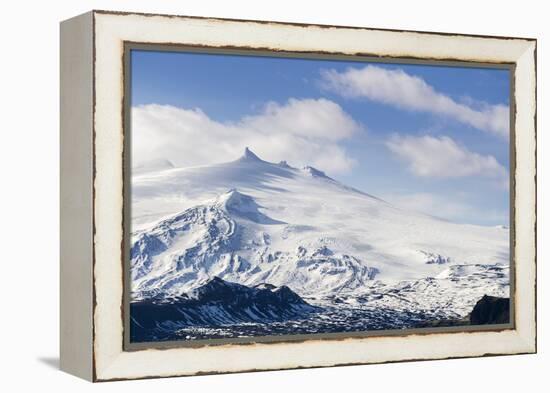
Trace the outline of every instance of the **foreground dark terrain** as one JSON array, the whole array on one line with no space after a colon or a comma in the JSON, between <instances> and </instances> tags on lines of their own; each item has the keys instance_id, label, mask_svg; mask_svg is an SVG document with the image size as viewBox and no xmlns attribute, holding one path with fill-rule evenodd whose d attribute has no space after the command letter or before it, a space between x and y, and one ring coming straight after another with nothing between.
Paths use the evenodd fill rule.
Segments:
<instances>
[{"instance_id":1,"label":"foreground dark terrain","mask_svg":"<svg viewBox=\"0 0 550 393\"><path fill-rule=\"evenodd\" d=\"M286 286L278 287L266 284L249 287L215 278L189 294L178 298L141 301L131 303L131 342L140 342L249 337L384 330L509 323L509 299L489 296L484 296L478 301L470 314L462 318L450 319L437 316L437 312L406 311L369 305L368 299L363 299L365 303L351 306L338 297L329 298L318 304L310 304Z\"/></svg>"}]
</instances>

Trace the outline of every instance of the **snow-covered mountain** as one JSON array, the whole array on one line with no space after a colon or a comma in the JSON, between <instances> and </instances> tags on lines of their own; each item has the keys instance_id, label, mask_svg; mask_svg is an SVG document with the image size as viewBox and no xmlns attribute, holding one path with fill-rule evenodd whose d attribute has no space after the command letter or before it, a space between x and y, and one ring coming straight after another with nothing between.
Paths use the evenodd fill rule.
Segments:
<instances>
[{"instance_id":1,"label":"snow-covered mountain","mask_svg":"<svg viewBox=\"0 0 550 393\"><path fill-rule=\"evenodd\" d=\"M285 162L273 163L263 161L247 148L242 157L232 162L192 168L171 168L135 173L132 179L132 205L133 227L131 256L133 300L163 297L170 298L189 293L216 277L251 287L263 283L288 287L301 296L318 298L351 293L361 293L380 282L387 288L430 278L445 280L445 272L460 272L460 266L509 265L509 232L507 228L457 224L433 217L401 209L373 196L340 183L313 167L295 168ZM497 295L501 295L508 283L502 282Z\"/></svg>"}]
</instances>

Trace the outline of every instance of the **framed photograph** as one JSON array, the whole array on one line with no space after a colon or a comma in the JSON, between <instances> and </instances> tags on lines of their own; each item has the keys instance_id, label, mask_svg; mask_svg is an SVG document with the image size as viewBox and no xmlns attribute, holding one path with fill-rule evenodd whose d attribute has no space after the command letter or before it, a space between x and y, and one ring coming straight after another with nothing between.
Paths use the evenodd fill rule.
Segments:
<instances>
[{"instance_id":1,"label":"framed photograph","mask_svg":"<svg viewBox=\"0 0 550 393\"><path fill-rule=\"evenodd\" d=\"M61 368L67 372L96 381L527 353L536 352L536 125L536 39L451 34L94 11L61 23Z\"/></svg>"}]
</instances>

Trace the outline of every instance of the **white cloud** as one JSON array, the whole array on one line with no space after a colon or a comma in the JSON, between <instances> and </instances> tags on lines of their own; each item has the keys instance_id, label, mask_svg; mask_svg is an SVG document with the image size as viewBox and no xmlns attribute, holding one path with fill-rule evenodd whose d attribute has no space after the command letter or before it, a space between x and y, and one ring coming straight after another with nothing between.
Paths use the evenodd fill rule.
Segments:
<instances>
[{"instance_id":1,"label":"white cloud","mask_svg":"<svg viewBox=\"0 0 550 393\"><path fill-rule=\"evenodd\" d=\"M458 102L446 95L437 91L419 77L407 74L402 69L390 70L375 66L368 65L363 68L349 68L342 73L332 69L321 71L321 86L343 96L352 98L363 97L404 109L432 113L449 117L480 130L492 133L504 138L508 138L509 132L509 107L505 105L491 105L483 103L472 106L473 102L471 104Z\"/></svg>"},{"instance_id":2,"label":"white cloud","mask_svg":"<svg viewBox=\"0 0 550 393\"><path fill-rule=\"evenodd\" d=\"M481 222L486 225L508 225L509 221L508 211L492 210L473 206L466 201L459 199L453 200L447 196L430 193L421 192L408 194L393 193L382 195L382 198L396 206L408 210L414 211L457 222Z\"/></svg>"},{"instance_id":3,"label":"white cloud","mask_svg":"<svg viewBox=\"0 0 550 393\"><path fill-rule=\"evenodd\" d=\"M482 155L470 151L465 147L458 144L452 139L446 136L436 137L428 135L420 136L406 136L394 135L386 141L386 145L394 154L407 163L410 171L417 176L441 178L453 178L478 175L491 178L506 184L508 177L508 171L491 155Z\"/></svg>"},{"instance_id":4,"label":"white cloud","mask_svg":"<svg viewBox=\"0 0 550 393\"><path fill-rule=\"evenodd\" d=\"M335 141L350 137L360 126L348 115L342 109L339 105L326 99L305 99L301 100L290 98L285 106L274 102L268 103L260 115L244 117L241 122L241 126L261 131L265 133L271 133L282 132L309 138L317 138Z\"/></svg>"},{"instance_id":5,"label":"white cloud","mask_svg":"<svg viewBox=\"0 0 550 393\"><path fill-rule=\"evenodd\" d=\"M132 108L132 158L134 166L161 159L169 160L177 166L194 166L234 160L242 154L244 147L248 146L262 158L271 161L285 160L294 165L312 165L331 174L349 171L354 166L355 162L338 142L362 130L361 125L352 119L337 103L324 99L290 99L284 104L269 102L259 114L242 117L239 121L230 123L220 122L212 119L200 109L187 109L166 105L151 104Z\"/></svg>"}]
</instances>

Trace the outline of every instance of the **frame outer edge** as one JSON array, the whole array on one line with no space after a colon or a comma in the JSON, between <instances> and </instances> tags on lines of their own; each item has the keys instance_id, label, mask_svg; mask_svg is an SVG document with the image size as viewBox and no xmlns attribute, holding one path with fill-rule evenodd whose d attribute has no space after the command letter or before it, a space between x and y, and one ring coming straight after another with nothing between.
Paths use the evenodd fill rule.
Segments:
<instances>
[{"instance_id":1,"label":"frame outer edge","mask_svg":"<svg viewBox=\"0 0 550 393\"><path fill-rule=\"evenodd\" d=\"M537 251L536 247L537 239L537 211L537 164L536 160L537 148L537 109L536 88L537 79L536 58L537 42L528 42L524 53L517 59L517 64L520 71L516 77L522 89L516 89L516 102L520 103L516 118L516 150L517 154L516 173L516 189L523 191L516 193L515 203L517 210L515 220L518 228L516 238L516 268L521 271L521 277L516 284L525 288L516 294L516 303L523 305L516 316L517 330L524 344L526 353L537 353Z\"/></svg>"},{"instance_id":2,"label":"frame outer edge","mask_svg":"<svg viewBox=\"0 0 550 393\"><path fill-rule=\"evenodd\" d=\"M93 94L92 35L93 13L89 12L60 23L60 366L61 370L90 381L94 380L93 371L93 347L92 294L93 290L92 273L93 243L93 194L92 190L93 172L92 158L93 144L92 140L93 120L92 108Z\"/></svg>"}]
</instances>

